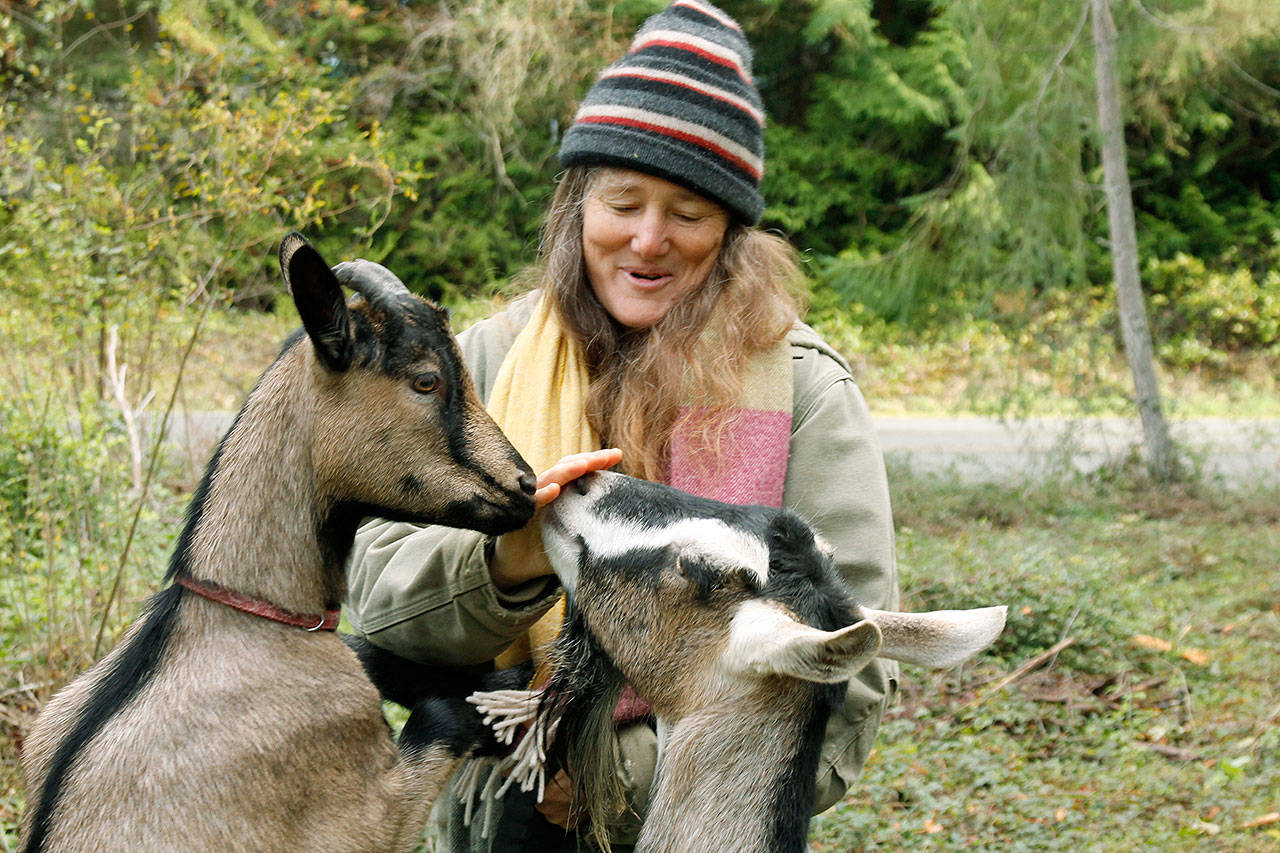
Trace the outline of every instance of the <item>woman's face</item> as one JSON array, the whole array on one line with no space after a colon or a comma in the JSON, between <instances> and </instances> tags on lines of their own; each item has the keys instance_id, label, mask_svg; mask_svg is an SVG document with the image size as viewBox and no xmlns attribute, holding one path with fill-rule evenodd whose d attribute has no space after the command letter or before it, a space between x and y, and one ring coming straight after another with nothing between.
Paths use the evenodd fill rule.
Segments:
<instances>
[{"instance_id":1,"label":"woman's face","mask_svg":"<svg viewBox=\"0 0 1280 853\"><path fill-rule=\"evenodd\" d=\"M728 213L718 204L666 180L631 170L602 169L593 181L584 200L583 246L588 278L596 296L615 321L628 328L647 328L659 321L675 303L704 284L718 256L729 221Z\"/></svg>"}]
</instances>

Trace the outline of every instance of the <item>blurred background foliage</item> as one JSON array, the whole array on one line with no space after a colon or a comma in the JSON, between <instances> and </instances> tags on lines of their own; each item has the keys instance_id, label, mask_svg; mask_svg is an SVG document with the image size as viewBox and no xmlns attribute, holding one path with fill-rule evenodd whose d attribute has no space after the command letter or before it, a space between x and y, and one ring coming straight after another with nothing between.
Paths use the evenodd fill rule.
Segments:
<instances>
[{"instance_id":1,"label":"blurred background foliage","mask_svg":"<svg viewBox=\"0 0 1280 853\"><path fill-rule=\"evenodd\" d=\"M268 306L276 286L268 255L282 228L308 229L332 255L389 258L414 288L449 301L481 294L532 259L541 209L554 182L559 135L596 70L621 52L638 21L666 4L652 0L457 0L360 4L346 0L7 0L0 8L0 261L8 286L35 293L91 323L137 299L193 299L209 290L245 306ZM805 254L821 303L916 327L965 315L1018 324L1061 290L1087 296L1109 282L1085 3L1029 4L998 0L722 0L756 46L755 69L769 115L766 226L782 230ZM1185 360L1198 351L1276 347L1280 209L1280 10L1266 0L1135 0L1117 5L1139 233L1155 294L1152 309L1167 355Z\"/></svg>"}]
</instances>

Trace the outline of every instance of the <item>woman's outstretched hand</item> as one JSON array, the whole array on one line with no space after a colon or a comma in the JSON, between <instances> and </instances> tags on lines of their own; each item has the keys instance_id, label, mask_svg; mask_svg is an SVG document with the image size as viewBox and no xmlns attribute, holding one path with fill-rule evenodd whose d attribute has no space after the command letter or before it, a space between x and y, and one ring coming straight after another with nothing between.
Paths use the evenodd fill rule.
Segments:
<instances>
[{"instance_id":1,"label":"woman's outstretched hand","mask_svg":"<svg viewBox=\"0 0 1280 853\"><path fill-rule=\"evenodd\" d=\"M563 487L590 472L606 469L618 464L622 457L621 450L614 448L572 454L564 457L538 476L535 497L536 505L539 510L558 497Z\"/></svg>"},{"instance_id":2,"label":"woman's outstretched hand","mask_svg":"<svg viewBox=\"0 0 1280 853\"><path fill-rule=\"evenodd\" d=\"M499 590L509 591L531 580L552 573L542 554L536 515L534 521L520 530L497 538L490 562L490 576ZM588 473L609 468L617 464L623 458L620 450L612 448L571 454L562 458L538 476L535 497L536 508L540 510L556 499L566 485Z\"/></svg>"}]
</instances>

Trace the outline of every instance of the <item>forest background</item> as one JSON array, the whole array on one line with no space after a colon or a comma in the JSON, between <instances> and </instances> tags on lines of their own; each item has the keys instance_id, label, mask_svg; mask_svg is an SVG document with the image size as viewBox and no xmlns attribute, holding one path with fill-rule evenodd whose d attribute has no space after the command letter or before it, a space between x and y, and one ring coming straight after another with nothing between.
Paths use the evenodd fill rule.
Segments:
<instances>
[{"instance_id":1,"label":"forest background","mask_svg":"<svg viewBox=\"0 0 1280 853\"><path fill-rule=\"evenodd\" d=\"M341 0L0 0L0 462L0 719L14 748L41 700L108 647L160 576L196 467L168 457L153 427L174 411L235 408L296 318L282 293L273 251L286 230L304 230L331 260L360 256L386 262L413 288L453 307L459 328L486 311L534 256L540 215L553 187L559 137L591 80L662 0L456 0L358 3ZM1132 386L1120 350L1098 142L1088 2L986 0L721 0L755 45L755 75L768 112L765 221L802 251L810 290L810 321L849 357L875 412L1132 417ZM952 607L979 591L1055 617L1051 627L1014 631L992 660L1011 669L1070 639L1077 659L1047 658L1067 684L1101 701L1099 732L1204 759L1159 796L1176 804L1172 840L1217 835L1233 805L1199 806L1204 790L1243 786L1235 826L1272 815L1280 738L1256 734L1276 720L1275 672L1203 669L1168 641L1115 656L1134 637L1187 639L1183 625L1227 625L1226 611L1244 609L1253 630L1214 637L1277 648L1277 595L1266 591L1202 614L1206 588L1232 588L1280 560L1280 520L1271 498L1244 499L1203 481L1155 490L1133 469L1076 481L999 486L978 496L954 482L893 473L901 550L954 566L947 582L903 568L907 602ZM1272 0L1115 0L1120 79L1144 289L1167 410L1174 416L1280 417L1280 10ZM898 800L819 829L814 845L874 845L882 827L909 817L923 845L1013 844L1018 830L972 805L974 782L914 790L873 761L868 778ZM914 702L886 727L888 756L926 729L954 745L973 735L973 678L928 683L951 700L937 714ZM1213 735L1186 717L1186 693L1161 692L1171 666L1188 682L1256 684ZM1111 578L1187 583L1198 604L1171 598L1165 625L1138 619L1150 601L1121 595ZM1057 551L1079 596L1110 601L1116 612L1099 622L1029 580L1028 564L1052 575ZM1090 765L1084 757L1064 802L1021 825L1100 823L1081 793ZM21 800L12 750L0 750L0 849L9 849ZM1003 730L1024 735L1068 724L1026 696ZM1018 764L1004 756L981 771L995 793ZM1251 743L1223 758L1204 744ZM1152 837L1153 828L1125 810L1125 822Z\"/></svg>"}]
</instances>

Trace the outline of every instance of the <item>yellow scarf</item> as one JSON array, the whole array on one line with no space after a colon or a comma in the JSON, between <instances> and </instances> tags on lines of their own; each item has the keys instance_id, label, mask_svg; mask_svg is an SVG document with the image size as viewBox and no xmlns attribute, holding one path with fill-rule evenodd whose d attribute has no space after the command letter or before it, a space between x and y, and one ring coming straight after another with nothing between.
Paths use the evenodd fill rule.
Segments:
<instances>
[{"instance_id":1,"label":"yellow scarf","mask_svg":"<svg viewBox=\"0 0 1280 853\"><path fill-rule=\"evenodd\" d=\"M543 472L567 454L599 449L601 443L588 424L584 411L589 379L581 348L574 337L564 334L549 299L539 298L529 322L521 331L499 369L487 406L491 415L535 472ZM528 660L536 649L535 664L542 665L542 652L556 635L563 615L563 597L519 641L496 658L499 669ZM513 534L529 538L529 552L543 559L539 530L535 524Z\"/></svg>"}]
</instances>

